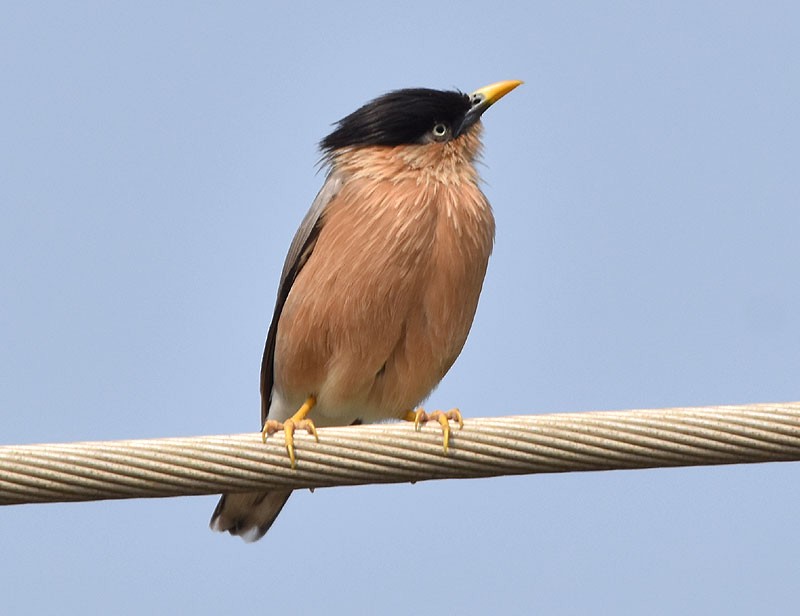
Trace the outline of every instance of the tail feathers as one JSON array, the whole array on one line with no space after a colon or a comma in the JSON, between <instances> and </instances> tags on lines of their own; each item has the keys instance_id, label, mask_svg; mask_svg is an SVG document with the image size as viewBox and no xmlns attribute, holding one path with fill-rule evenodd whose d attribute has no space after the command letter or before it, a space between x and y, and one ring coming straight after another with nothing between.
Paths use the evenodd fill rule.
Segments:
<instances>
[{"instance_id":1,"label":"tail feathers","mask_svg":"<svg viewBox=\"0 0 800 616\"><path fill-rule=\"evenodd\" d=\"M266 492L223 494L211 518L210 527L213 531L223 532L227 531L232 535L237 535L247 542L253 542L262 538L271 526L291 494L290 490L274 490Z\"/></svg>"}]
</instances>

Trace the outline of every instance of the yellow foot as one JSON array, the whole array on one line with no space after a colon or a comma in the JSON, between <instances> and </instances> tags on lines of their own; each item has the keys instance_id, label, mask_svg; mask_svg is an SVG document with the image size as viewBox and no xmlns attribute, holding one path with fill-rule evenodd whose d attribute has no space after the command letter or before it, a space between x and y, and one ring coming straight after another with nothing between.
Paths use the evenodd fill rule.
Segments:
<instances>
[{"instance_id":1,"label":"yellow foot","mask_svg":"<svg viewBox=\"0 0 800 616\"><path fill-rule=\"evenodd\" d=\"M292 469L296 468L296 459L294 445L294 432L298 429L304 429L315 437L316 441L319 442L316 428L312 420L305 418L316 404L316 400L314 396L309 396L305 402L295 414L284 422L280 422L275 420L267 420L264 425L262 432L262 440L265 444L267 437L282 429L285 435L285 442Z\"/></svg>"},{"instance_id":2,"label":"yellow foot","mask_svg":"<svg viewBox=\"0 0 800 616\"><path fill-rule=\"evenodd\" d=\"M415 429L419 430L421 424L425 423L432 420L437 420L442 427L443 435L443 445L444 453L448 454L449 445L450 429L449 420L456 420L459 426L459 429L463 428L463 419L459 409L455 408L445 412L438 410L428 414L421 407L415 411L409 411L403 419L414 422Z\"/></svg>"}]
</instances>

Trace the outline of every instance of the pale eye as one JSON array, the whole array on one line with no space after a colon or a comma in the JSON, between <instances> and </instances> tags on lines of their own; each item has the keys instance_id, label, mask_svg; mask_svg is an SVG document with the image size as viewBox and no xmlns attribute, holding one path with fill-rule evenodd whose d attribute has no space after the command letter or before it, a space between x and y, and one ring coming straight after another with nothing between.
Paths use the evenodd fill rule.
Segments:
<instances>
[{"instance_id":1,"label":"pale eye","mask_svg":"<svg viewBox=\"0 0 800 616\"><path fill-rule=\"evenodd\" d=\"M438 123L433 126L432 132L433 138L438 141L439 140L443 140L447 138L449 134L449 127L444 123Z\"/></svg>"}]
</instances>

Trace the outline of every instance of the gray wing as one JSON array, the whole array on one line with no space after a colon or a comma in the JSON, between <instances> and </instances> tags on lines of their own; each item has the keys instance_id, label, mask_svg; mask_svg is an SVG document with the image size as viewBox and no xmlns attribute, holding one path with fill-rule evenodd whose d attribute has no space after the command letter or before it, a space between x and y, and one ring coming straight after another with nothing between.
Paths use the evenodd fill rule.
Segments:
<instances>
[{"instance_id":1,"label":"gray wing","mask_svg":"<svg viewBox=\"0 0 800 616\"><path fill-rule=\"evenodd\" d=\"M266 341L261 367L260 389L261 393L261 422L262 428L267 417L271 400L274 376L274 357L277 329L282 310L295 279L313 251L318 236L323 224L322 215L327 205L339 191L343 183L342 175L333 170L327 177L325 182L301 223L292 241L284 264L278 289L278 293L272 319Z\"/></svg>"}]
</instances>

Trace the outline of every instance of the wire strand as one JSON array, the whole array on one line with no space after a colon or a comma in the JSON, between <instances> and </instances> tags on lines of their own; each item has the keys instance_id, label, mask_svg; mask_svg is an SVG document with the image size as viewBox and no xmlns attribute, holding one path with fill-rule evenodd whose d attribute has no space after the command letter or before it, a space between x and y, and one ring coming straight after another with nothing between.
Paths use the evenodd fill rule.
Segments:
<instances>
[{"instance_id":1,"label":"wire strand","mask_svg":"<svg viewBox=\"0 0 800 616\"><path fill-rule=\"evenodd\" d=\"M263 445L259 433L223 436L8 446L0 447L0 505L109 499L166 497L280 488L310 488L523 474L788 461L800 461L800 402L773 404L551 414L465 420L463 430L452 429L449 455L443 453L441 427L433 421L416 431L409 422L319 429L319 443L304 433L296 433L297 469L291 469L281 433L273 436Z\"/></svg>"}]
</instances>

